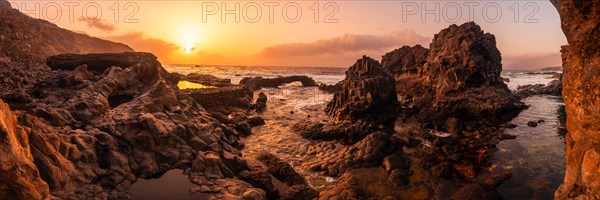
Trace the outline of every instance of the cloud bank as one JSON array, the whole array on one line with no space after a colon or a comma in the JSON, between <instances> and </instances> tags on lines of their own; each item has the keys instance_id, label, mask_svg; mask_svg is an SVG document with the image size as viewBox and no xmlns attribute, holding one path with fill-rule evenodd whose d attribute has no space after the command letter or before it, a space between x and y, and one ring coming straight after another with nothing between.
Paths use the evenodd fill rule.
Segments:
<instances>
[{"instance_id":1,"label":"cloud bank","mask_svg":"<svg viewBox=\"0 0 600 200\"><path fill-rule=\"evenodd\" d=\"M160 61L164 63L172 63L168 56L172 55L181 49L180 47L172 43L163 40L146 37L143 33L139 32L131 32L121 35L111 36L104 38L106 39L127 44L135 50L141 52L150 52L157 56Z\"/></svg>"},{"instance_id":2,"label":"cloud bank","mask_svg":"<svg viewBox=\"0 0 600 200\"><path fill-rule=\"evenodd\" d=\"M108 22L102 19L98 18L89 18L79 17L77 20L80 22L85 22L86 24L89 28L93 28L109 33L114 32L116 29L116 27Z\"/></svg>"},{"instance_id":3,"label":"cloud bank","mask_svg":"<svg viewBox=\"0 0 600 200\"><path fill-rule=\"evenodd\" d=\"M417 34L411 30L403 30L385 34L378 35L366 34L359 35L353 34L348 34L326 39L322 39L309 43L291 43L278 45L265 48L258 54L265 57L293 57L310 56L331 55L335 55L347 53L358 52L372 53L373 52L382 52L405 45L411 45L427 43L430 39L426 37Z\"/></svg>"},{"instance_id":4,"label":"cloud bank","mask_svg":"<svg viewBox=\"0 0 600 200\"><path fill-rule=\"evenodd\" d=\"M379 34L345 34L330 38L326 38L306 43L289 43L276 45L267 47L259 51L255 56L255 63L263 63L263 65L274 65L287 66L291 65L302 66L317 66L340 67L346 67L351 65L364 54L378 60L380 59L382 55L394 49L407 45L412 46L417 44L426 45L430 43L431 39L418 34L412 30L401 30L392 32Z\"/></svg>"}]
</instances>

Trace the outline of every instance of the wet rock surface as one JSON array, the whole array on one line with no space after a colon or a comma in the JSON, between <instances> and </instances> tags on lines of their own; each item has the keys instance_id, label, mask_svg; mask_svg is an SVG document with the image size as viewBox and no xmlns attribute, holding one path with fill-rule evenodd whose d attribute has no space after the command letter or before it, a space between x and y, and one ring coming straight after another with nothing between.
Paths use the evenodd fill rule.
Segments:
<instances>
[{"instance_id":1,"label":"wet rock surface","mask_svg":"<svg viewBox=\"0 0 600 200\"><path fill-rule=\"evenodd\" d=\"M564 182L555 193L555 198L560 199L574 198L579 199L590 199L597 198L600 193L600 178L597 172L600 168L600 152L596 146L600 141L600 115L598 111L600 107L600 78L600 59L599 42L596 36L600 28L600 0L582 1L551 0L559 11L562 23L562 28L569 44L563 47L562 52L564 74L563 79L563 95L566 107L568 133L566 137L567 151L567 167Z\"/></svg>"},{"instance_id":2,"label":"wet rock surface","mask_svg":"<svg viewBox=\"0 0 600 200\"><path fill-rule=\"evenodd\" d=\"M268 78L256 77L249 77L243 78L240 82L241 85L246 85L254 90L257 90L261 88L277 88L282 85L294 82L301 82L303 87L314 87L318 86L316 82L311 78L306 76L289 76L287 77Z\"/></svg>"},{"instance_id":3,"label":"wet rock surface","mask_svg":"<svg viewBox=\"0 0 600 200\"><path fill-rule=\"evenodd\" d=\"M361 140L368 135L375 132L385 130L385 127L384 127L367 122L354 122L346 121L335 123L324 123L316 122L308 120L302 120L304 121L297 122L292 125L291 130L292 130L304 138L308 139L324 141L330 141L335 140L345 144L352 144Z\"/></svg>"},{"instance_id":4,"label":"wet rock surface","mask_svg":"<svg viewBox=\"0 0 600 200\"><path fill-rule=\"evenodd\" d=\"M61 55L49 58L46 63L55 70L37 74L25 73L32 68L24 64L1 60L3 88L2 97L13 109L0 102L0 120L3 170L0 179L11 184L0 185L0 197L7 198L128 199L127 189L140 178L154 178L172 169L184 169L190 181L198 185L190 191L209 195L209 199L395 199L400 197L410 199L499 199L495 188L510 177L510 173L492 173L487 170L497 142L511 137L500 134L498 128L474 126L481 120L503 121L522 108L500 78L500 57L492 34L485 34L474 22L458 26L453 25L437 34L429 50L422 47L404 47L385 55L381 64L367 57L358 60L348 71L329 104L316 104L298 109L293 106L278 108L286 99L269 100L263 92L253 104L253 91L263 87L275 87L298 80L305 86L317 86L309 77L248 78L240 85L227 85L225 81L195 74L189 79L211 79L212 84L224 87L181 91L175 86L180 77L166 72L153 55L144 53L76 55ZM586 172L596 170L593 142L578 137L589 133L595 126L587 124L585 132L575 132L570 140L577 143L571 156L584 160L573 168L582 179L566 180L562 190L569 195L594 192L594 188L581 189L580 184L594 186L594 175ZM239 139L252 132L262 133L246 138L252 143L246 144ZM241 148L255 157L242 156ZM272 152L254 154L265 149Z\"/></svg>"},{"instance_id":5,"label":"wet rock surface","mask_svg":"<svg viewBox=\"0 0 600 200\"><path fill-rule=\"evenodd\" d=\"M562 96L563 83L562 82L562 75L561 75L558 80L554 80L547 84L548 85L541 84L529 85L519 86L517 89L516 93L519 97L524 98L535 95L541 95L545 94L547 95Z\"/></svg>"},{"instance_id":6,"label":"wet rock surface","mask_svg":"<svg viewBox=\"0 0 600 200\"><path fill-rule=\"evenodd\" d=\"M326 174L333 177L338 176L351 169L380 166L385 156L397 151L401 151L402 144L397 141L391 141L388 133L382 132L377 132L369 135L362 140L352 145L340 147L342 148L336 147L335 143L322 143L316 146L309 147L307 151L307 155L313 155L316 157L315 161L310 161L305 164L310 167L312 171L322 171Z\"/></svg>"},{"instance_id":7,"label":"wet rock surface","mask_svg":"<svg viewBox=\"0 0 600 200\"><path fill-rule=\"evenodd\" d=\"M338 92L342 90L342 82L338 82L338 83L331 85L324 84L322 83L318 85L319 89L330 93L334 93Z\"/></svg>"},{"instance_id":8,"label":"wet rock surface","mask_svg":"<svg viewBox=\"0 0 600 200\"><path fill-rule=\"evenodd\" d=\"M193 99L178 90L172 74L167 73L153 55L145 53L116 54L67 55L57 56L63 63L82 63L72 71L65 70L51 73L50 78L39 80L32 88L22 88L23 98L27 98L26 110L17 112L19 124L27 133L31 146L30 151L41 179L48 184L50 195L61 198L127 198L126 189L139 178L149 178L171 169L189 169L190 180L200 185L199 191L209 193L217 197L240 196L250 196L254 198L265 198L264 191L236 178L236 174L248 167L239 152L240 144L235 130L220 123ZM136 60L140 62L119 66L105 66L104 73L89 72L87 66L100 66L104 63L117 63L123 60ZM10 197L14 194L2 192Z\"/></svg>"},{"instance_id":9,"label":"wet rock surface","mask_svg":"<svg viewBox=\"0 0 600 200\"><path fill-rule=\"evenodd\" d=\"M493 125L508 121L526 107L517 96L513 95L500 77L501 68L501 58L493 35L483 32L479 26L473 23L467 23L460 26L452 25L435 36L429 50L419 46L400 48L383 56L383 65L365 56L348 70L342 84L342 90L335 94L325 110L335 123L297 123L291 129L305 138L324 141L307 148L307 157L314 156L306 164L312 171L321 171L326 175L340 178L336 185L320 192L320 198L346 198L349 193L355 198L366 198L373 197L381 199L412 195L414 199L447 198L452 196L456 199L496 199L500 197L494 189L509 178L488 171L496 145L500 140L514 138L503 134ZM396 119L393 131L384 121ZM372 171L371 177L366 176L364 171ZM369 126L373 121L378 121L378 126Z\"/></svg>"},{"instance_id":10,"label":"wet rock surface","mask_svg":"<svg viewBox=\"0 0 600 200\"><path fill-rule=\"evenodd\" d=\"M218 118L227 118L227 115L237 112L244 112L250 109L253 96L252 91L248 87L244 86L230 86L232 87L213 88L193 90L185 90L183 91L193 98L199 103L208 111L214 115Z\"/></svg>"},{"instance_id":11,"label":"wet rock surface","mask_svg":"<svg viewBox=\"0 0 600 200\"><path fill-rule=\"evenodd\" d=\"M259 154L256 159L262 162L267 166L269 173L273 175L273 176L289 186L300 185L307 185L306 180L300 175L287 163L276 157L272 154L266 152L262 152L264 153Z\"/></svg>"},{"instance_id":12,"label":"wet rock surface","mask_svg":"<svg viewBox=\"0 0 600 200\"><path fill-rule=\"evenodd\" d=\"M266 110L266 106L268 99L268 97L262 92L260 93L259 93L257 98L254 104L252 105L255 110L259 113L264 112L265 108Z\"/></svg>"},{"instance_id":13,"label":"wet rock surface","mask_svg":"<svg viewBox=\"0 0 600 200\"><path fill-rule=\"evenodd\" d=\"M210 113L213 117L226 126L236 130L233 134L244 136L250 135L252 127L264 125L264 120L259 116L253 115L255 110L258 114L264 110L263 104L266 104L266 96L259 95L257 102L252 103L253 95L254 95L251 89L243 85L235 85L231 86L217 88L197 89L191 89L183 90L183 93L191 97Z\"/></svg>"},{"instance_id":14,"label":"wet rock surface","mask_svg":"<svg viewBox=\"0 0 600 200\"><path fill-rule=\"evenodd\" d=\"M222 87L231 86L232 84L230 79L222 79L212 75L207 74L191 73L190 74L183 76L180 77L181 80L183 80L201 84L203 85L210 86Z\"/></svg>"}]
</instances>

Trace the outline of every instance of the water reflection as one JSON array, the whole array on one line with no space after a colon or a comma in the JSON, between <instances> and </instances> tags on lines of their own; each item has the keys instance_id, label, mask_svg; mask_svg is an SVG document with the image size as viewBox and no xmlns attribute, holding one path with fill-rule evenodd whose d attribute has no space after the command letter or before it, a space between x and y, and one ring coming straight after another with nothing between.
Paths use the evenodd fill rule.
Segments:
<instances>
[{"instance_id":1,"label":"water reflection","mask_svg":"<svg viewBox=\"0 0 600 200\"><path fill-rule=\"evenodd\" d=\"M209 86L198 83L191 82L187 81L181 81L177 84L179 88L179 89L183 90L188 89L203 89L214 88L218 88L214 86Z\"/></svg>"},{"instance_id":2,"label":"water reflection","mask_svg":"<svg viewBox=\"0 0 600 200\"><path fill-rule=\"evenodd\" d=\"M184 175L182 170L172 170L165 173L161 176L159 178L146 180L144 179L138 179L138 181L131 186L131 188L126 192L131 195L131 199L150 200L176 199L181 200L193 200L191 199L199 200L208 199L208 195L200 193L189 194L190 189L197 186L189 181L187 175Z\"/></svg>"},{"instance_id":3,"label":"water reflection","mask_svg":"<svg viewBox=\"0 0 600 200\"><path fill-rule=\"evenodd\" d=\"M531 106L511 122L519 127L507 130L506 133L517 136L517 139L503 141L497 145L498 150L495 155L494 166L500 169L505 169L512 170L513 174L513 178L501 185L498 189L505 199L553 199L554 192L563 181L566 166L565 159L565 148L564 137L560 136L561 127L557 113L560 106L564 104L560 97L550 96L535 96L524 99L525 103ZM543 120L537 127L531 127L527 126L527 122Z\"/></svg>"}]
</instances>

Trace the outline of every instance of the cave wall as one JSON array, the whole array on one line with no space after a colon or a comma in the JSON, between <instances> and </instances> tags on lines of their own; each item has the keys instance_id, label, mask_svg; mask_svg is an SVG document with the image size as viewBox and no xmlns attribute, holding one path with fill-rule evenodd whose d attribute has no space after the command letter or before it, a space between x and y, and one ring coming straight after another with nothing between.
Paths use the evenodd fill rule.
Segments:
<instances>
[{"instance_id":1,"label":"cave wall","mask_svg":"<svg viewBox=\"0 0 600 200\"><path fill-rule=\"evenodd\" d=\"M562 29L568 41L568 45L562 47L562 54L564 74L563 81L563 95L566 105L568 134L566 138L567 150L566 156L567 166L564 182L555 193L555 199L568 199L572 198L583 199L600 199L600 52L599 36L600 32L600 0L551 0L560 13Z\"/></svg>"}]
</instances>

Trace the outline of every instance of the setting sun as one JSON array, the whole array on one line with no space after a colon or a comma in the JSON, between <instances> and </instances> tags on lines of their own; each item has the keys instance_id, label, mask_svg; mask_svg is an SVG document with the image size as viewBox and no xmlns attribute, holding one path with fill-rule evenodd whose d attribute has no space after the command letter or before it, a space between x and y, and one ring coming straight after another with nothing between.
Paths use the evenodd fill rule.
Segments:
<instances>
[{"instance_id":1,"label":"setting sun","mask_svg":"<svg viewBox=\"0 0 600 200\"><path fill-rule=\"evenodd\" d=\"M187 54L193 53L191 52L194 51L196 46L202 41L202 37L198 28L192 27L182 27L180 33L180 43L182 44L184 52Z\"/></svg>"},{"instance_id":2,"label":"setting sun","mask_svg":"<svg viewBox=\"0 0 600 200\"><path fill-rule=\"evenodd\" d=\"M194 50L194 48L192 44L189 44L185 46L184 49L185 53L187 54L191 53L192 50Z\"/></svg>"},{"instance_id":3,"label":"setting sun","mask_svg":"<svg viewBox=\"0 0 600 200\"><path fill-rule=\"evenodd\" d=\"M0 200L59 199L242 199L246 200L381 199L485 199L600 199L600 50L600 0L345 0L254 1L232 0L205 1L191 0L86 0L0 0Z\"/></svg>"}]
</instances>

